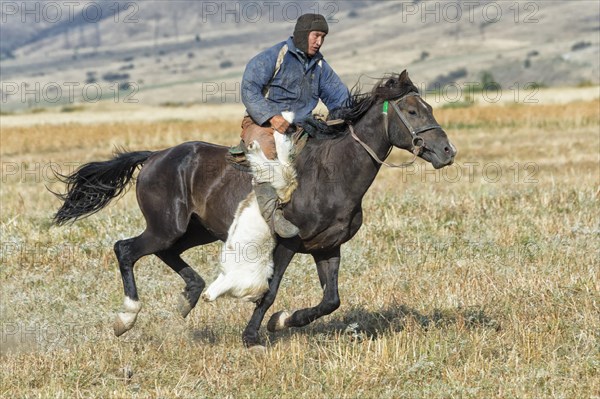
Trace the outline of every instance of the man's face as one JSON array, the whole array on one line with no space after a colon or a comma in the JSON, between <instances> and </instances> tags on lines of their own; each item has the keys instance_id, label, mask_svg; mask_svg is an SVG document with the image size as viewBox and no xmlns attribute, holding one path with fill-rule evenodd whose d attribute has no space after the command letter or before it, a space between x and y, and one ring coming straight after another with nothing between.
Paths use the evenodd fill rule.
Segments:
<instances>
[{"instance_id":1,"label":"man's face","mask_svg":"<svg viewBox=\"0 0 600 399\"><path fill-rule=\"evenodd\" d=\"M310 31L308 38L308 57L312 57L318 52L324 41L326 33L318 31Z\"/></svg>"}]
</instances>

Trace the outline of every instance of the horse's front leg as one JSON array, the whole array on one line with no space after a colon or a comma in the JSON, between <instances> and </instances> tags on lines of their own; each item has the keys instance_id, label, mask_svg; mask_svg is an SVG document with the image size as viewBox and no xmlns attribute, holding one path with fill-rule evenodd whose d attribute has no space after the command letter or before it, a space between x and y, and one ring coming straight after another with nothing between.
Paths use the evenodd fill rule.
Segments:
<instances>
[{"instance_id":1,"label":"horse's front leg","mask_svg":"<svg viewBox=\"0 0 600 399\"><path fill-rule=\"evenodd\" d=\"M273 252L274 268L273 275L269 283L269 288L261 300L257 302L257 305L249 322L243 333L242 338L243 342L248 348L255 347L261 347L261 344L258 332L263 319L266 312L273 303L276 297L280 282L288 266L300 245L300 241L297 237L296 239L280 239Z\"/></svg>"},{"instance_id":2,"label":"horse's front leg","mask_svg":"<svg viewBox=\"0 0 600 399\"><path fill-rule=\"evenodd\" d=\"M340 260L340 246L331 250L313 255L316 263L320 282L323 289L323 297L320 303L315 307L297 310L291 313L284 311L278 312L272 315L267 325L268 330L273 332L290 327L302 327L323 316L331 313L337 309L340 305L340 300L338 290L338 275Z\"/></svg>"}]
</instances>

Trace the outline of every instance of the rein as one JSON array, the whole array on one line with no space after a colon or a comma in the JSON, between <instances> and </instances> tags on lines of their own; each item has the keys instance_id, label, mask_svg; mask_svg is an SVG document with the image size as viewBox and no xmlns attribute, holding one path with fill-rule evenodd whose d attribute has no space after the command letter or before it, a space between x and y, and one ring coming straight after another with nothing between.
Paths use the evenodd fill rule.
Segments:
<instances>
[{"instance_id":1,"label":"rein","mask_svg":"<svg viewBox=\"0 0 600 399\"><path fill-rule=\"evenodd\" d=\"M441 128L441 126L437 124L430 124L415 129L410 123L404 114L399 110L398 103L404 99L411 96L421 96L417 93L411 92L390 103L388 100L384 101L382 113L384 116L384 126L387 139L391 143L389 136L388 105L391 104L393 109L411 134L412 138L412 148L413 158L409 161L397 164L388 163L380 159L371 148L358 137L355 133L352 125L349 125L349 129L352 137L359 143L376 162L382 165L393 168L405 168L412 165L420 154L425 146L424 139L417 134L434 129ZM393 143L385 157L389 156L393 148ZM331 121L334 125L336 121Z\"/></svg>"}]
</instances>

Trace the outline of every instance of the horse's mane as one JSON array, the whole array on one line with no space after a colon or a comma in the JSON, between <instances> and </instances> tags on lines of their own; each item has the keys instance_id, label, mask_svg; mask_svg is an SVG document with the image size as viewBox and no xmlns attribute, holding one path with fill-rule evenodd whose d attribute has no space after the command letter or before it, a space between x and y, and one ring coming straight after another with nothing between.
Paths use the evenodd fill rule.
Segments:
<instances>
[{"instance_id":1,"label":"horse's mane","mask_svg":"<svg viewBox=\"0 0 600 399\"><path fill-rule=\"evenodd\" d=\"M303 127L310 137L320 139L328 139L341 136L347 134L347 125L354 124L360 120L374 104L380 101L391 100L401 97L411 92L419 93L417 88L408 77L406 70L399 74L389 74L379 79L371 91L366 93L361 92L360 82L358 82L352 87L349 105L331 111L328 116L328 120L340 119L345 122L337 125L328 126L326 122L311 115L303 121Z\"/></svg>"}]
</instances>

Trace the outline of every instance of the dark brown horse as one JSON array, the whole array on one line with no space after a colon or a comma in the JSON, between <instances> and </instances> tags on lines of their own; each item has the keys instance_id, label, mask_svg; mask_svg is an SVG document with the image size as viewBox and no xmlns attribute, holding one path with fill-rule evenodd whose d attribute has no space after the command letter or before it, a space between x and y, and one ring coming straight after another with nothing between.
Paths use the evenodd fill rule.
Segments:
<instances>
[{"instance_id":1,"label":"dark brown horse","mask_svg":"<svg viewBox=\"0 0 600 399\"><path fill-rule=\"evenodd\" d=\"M272 316L267 326L270 331L304 326L321 317L331 313L339 307L338 276L340 261L340 246L356 234L362 223L362 199L376 177L381 165L375 158L385 159L393 146L414 152L438 169L453 162L456 150L432 115L432 109L418 94L405 70L401 75L393 75L382 80L369 94L354 94L352 106L337 113L347 122L336 129L339 134L331 140L310 139L296 161L298 188L284 210L285 217L299 227L301 235L290 239L279 239L274 251L274 270L267 293L259 300L242 337L248 347L260 345L259 329L266 312L274 301L284 272L296 253L310 253L315 260L319 279L324 292L321 302L314 307L297 310L292 313L278 312ZM187 249L219 240L225 241L237 207L251 190L251 176L226 162L227 147L203 142L188 142L165 150L121 153L111 160L86 164L65 179L69 189L62 197L64 203L55 216L55 223L62 224L97 212L126 189L136 168L143 164L137 179L137 198L147 226L141 235L116 242L114 247L123 281L125 297L124 305L115 322L115 334L120 335L133 327L140 307L133 270L136 261L146 255L155 254L183 278L186 285L178 308L184 318L195 307L206 283L179 255ZM351 125L356 135L348 134ZM382 113L390 105L389 115Z\"/></svg>"}]
</instances>

